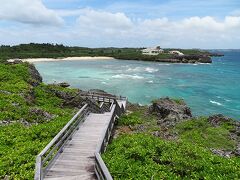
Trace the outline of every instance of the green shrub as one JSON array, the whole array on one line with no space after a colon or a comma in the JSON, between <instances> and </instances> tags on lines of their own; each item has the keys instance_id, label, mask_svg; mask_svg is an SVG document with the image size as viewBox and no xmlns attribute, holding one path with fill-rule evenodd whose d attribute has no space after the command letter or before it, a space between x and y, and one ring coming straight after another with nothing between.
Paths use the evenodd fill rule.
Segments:
<instances>
[{"instance_id":1,"label":"green shrub","mask_svg":"<svg viewBox=\"0 0 240 180\"><path fill-rule=\"evenodd\" d=\"M230 138L230 131L233 127L229 124L225 123L218 127L212 127L210 123L208 122L207 118L202 117L202 118L193 119L191 120L180 123L176 126L176 130L180 136L181 139L185 141L190 142L194 144L200 145L204 147L211 148L216 148L229 150L233 150L236 146L236 142L231 139Z\"/></svg>"},{"instance_id":2,"label":"green shrub","mask_svg":"<svg viewBox=\"0 0 240 180\"><path fill-rule=\"evenodd\" d=\"M28 70L28 64L6 65L0 63L0 121L6 121L11 124L0 126L0 179L8 178L11 179L33 179L35 166L35 160L36 156L50 141L71 118L74 114L76 110L63 107L62 104L63 100L57 97L51 90L56 89L59 91L67 91L70 93L74 94L77 90L68 89L64 89L60 87L52 85L46 85L42 84L36 87L33 87L28 83L31 78ZM39 109L52 115L52 119L47 122L41 115L31 113L32 108ZM20 124L21 121L26 121L31 124L27 126Z\"/></svg>"},{"instance_id":3,"label":"green shrub","mask_svg":"<svg viewBox=\"0 0 240 180\"><path fill-rule=\"evenodd\" d=\"M124 115L121 117L120 118L118 121L118 124L121 125L134 125L143 123L143 118L142 120L141 113L139 112L134 112L128 115Z\"/></svg>"},{"instance_id":4,"label":"green shrub","mask_svg":"<svg viewBox=\"0 0 240 180\"><path fill-rule=\"evenodd\" d=\"M210 151L202 147L186 142L181 142L165 141L147 134L134 134L130 135L122 135L111 143L103 157L114 179L240 179L240 174L239 167L240 169L239 158L226 159L212 154Z\"/></svg>"}]
</instances>

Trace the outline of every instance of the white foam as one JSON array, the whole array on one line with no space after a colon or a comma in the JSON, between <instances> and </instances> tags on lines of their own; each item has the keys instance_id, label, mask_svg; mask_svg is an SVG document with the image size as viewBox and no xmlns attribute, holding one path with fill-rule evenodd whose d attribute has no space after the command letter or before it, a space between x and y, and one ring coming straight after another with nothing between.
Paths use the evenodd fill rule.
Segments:
<instances>
[{"instance_id":1,"label":"white foam","mask_svg":"<svg viewBox=\"0 0 240 180\"><path fill-rule=\"evenodd\" d=\"M158 64L158 65L163 66L170 66L170 64L160 63L162 64Z\"/></svg>"},{"instance_id":2,"label":"white foam","mask_svg":"<svg viewBox=\"0 0 240 180\"><path fill-rule=\"evenodd\" d=\"M102 81L101 83L103 84L107 84L107 82Z\"/></svg>"},{"instance_id":3,"label":"white foam","mask_svg":"<svg viewBox=\"0 0 240 180\"><path fill-rule=\"evenodd\" d=\"M121 79L130 79L128 78L133 79L144 79L144 77L134 74L135 75L122 74L119 74L112 76L112 78Z\"/></svg>"},{"instance_id":4,"label":"white foam","mask_svg":"<svg viewBox=\"0 0 240 180\"><path fill-rule=\"evenodd\" d=\"M159 69L155 69L153 68L148 67L144 69L146 70L145 71L149 72L150 73L157 72L158 70Z\"/></svg>"},{"instance_id":5,"label":"white foam","mask_svg":"<svg viewBox=\"0 0 240 180\"><path fill-rule=\"evenodd\" d=\"M223 106L223 104L220 104L222 103L215 101L211 100L209 101L213 104L215 104L219 106Z\"/></svg>"},{"instance_id":6,"label":"white foam","mask_svg":"<svg viewBox=\"0 0 240 180\"><path fill-rule=\"evenodd\" d=\"M206 65L211 65L211 63L199 63L197 64Z\"/></svg>"},{"instance_id":7,"label":"white foam","mask_svg":"<svg viewBox=\"0 0 240 180\"><path fill-rule=\"evenodd\" d=\"M153 81L151 79L150 81L146 81L149 83L153 83Z\"/></svg>"},{"instance_id":8,"label":"white foam","mask_svg":"<svg viewBox=\"0 0 240 180\"><path fill-rule=\"evenodd\" d=\"M142 67L137 67L133 68L129 68L125 71L130 72L138 72L142 71L141 68Z\"/></svg>"},{"instance_id":9,"label":"white foam","mask_svg":"<svg viewBox=\"0 0 240 180\"><path fill-rule=\"evenodd\" d=\"M145 68L141 67L136 67L134 68L129 68L125 71L130 72L136 72L134 73L139 72L147 72L151 73L156 72L159 70L154 68L148 67Z\"/></svg>"}]
</instances>

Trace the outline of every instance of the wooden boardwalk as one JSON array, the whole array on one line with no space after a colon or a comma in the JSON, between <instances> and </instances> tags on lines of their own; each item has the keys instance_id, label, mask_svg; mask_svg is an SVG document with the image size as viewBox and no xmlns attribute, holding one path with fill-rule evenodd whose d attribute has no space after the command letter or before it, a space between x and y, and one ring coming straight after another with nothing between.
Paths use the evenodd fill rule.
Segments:
<instances>
[{"instance_id":1,"label":"wooden boardwalk","mask_svg":"<svg viewBox=\"0 0 240 180\"><path fill-rule=\"evenodd\" d=\"M79 129L73 134L72 139L67 142L63 149L63 152L58 155L51 164L48 169L44 179L49 180L92 180L96 178L94 171L94 154L96 151L97 146L98 146L102 139L104 131L105 131L109 124L113 115L113 110L110 112L106 112L102 114L90 113L86 118L84 122L79 125ZM126 101L117 100L117 103L121 106L123 105L125 110L126 105Z\"/></svg>"}]
</instances>

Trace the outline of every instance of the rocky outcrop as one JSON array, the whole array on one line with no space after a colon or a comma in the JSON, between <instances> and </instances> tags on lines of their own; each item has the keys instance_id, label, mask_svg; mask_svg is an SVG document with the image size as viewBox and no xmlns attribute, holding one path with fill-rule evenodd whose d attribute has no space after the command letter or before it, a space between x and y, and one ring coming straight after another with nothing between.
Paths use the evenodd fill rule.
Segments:
<instances>
[{"instance_id":1,"label":"rocky outcrop","mask_svg":"<svg viewBox=\"0 0 240 180\"><path fill-rule=\"evenodd\" d=\"M36 117L34 119L36 122L41 121L48 121L52 119L53 117L54 119L54 115L52 115L49 113L39 108L31 108L29 112L31 116L32 115Z\"/></svg>"},{"instance_id":2,"label":"rocky outcrop","mask_svg":"<svg viewBox=\"0 0 240 180\"><path fill-rule=\"evenodd\" d=\"M215 154L219 155L220 156L229 158L233 156L240 156L240 122L238 121L236 121L221 114L217 114L215 115L209 116L208 119L209 123L214 127L218 127L222 125L223 124L227 124L231 126L232 128L230 131L230 135L229 133L230 139L231 139L235 141L237 145L236 144L236 149L231 151L228 151L220 149L211 149L211 151Z\"/></svg>"},{"instance_id":3,"label":"rocky outcrop","mask_svg":"<svg viewBox=\"0 0 240 180\"><path fill-rule=\"evenodd\" d=\"M56 84L61 87L64 87L65 88L70 86L70 84L66 82L63 82Z\"/></svg>"},{"instance_id":4,"label":"rocky outcrop","mask_svg":"<svg viewBox=\"0 0 240 180\"><path fill-rule=\"evenodd\" d=\"M35 87L39 85L41 82L42 84L42 78L40 74L37 70L33 64L29 64L29 71L31 78L29 81L30 84Z\"/></svg>"},{"instance_id":5,"label":"rocky outcrop","mask_svg":"<svg viewBox=\"0 0 240 180\"><path fill-rule=\"evenodd\" d=\"M190 108L187 106L183 100L174 100L167 97L168 98L161 98L153 102L153 103L149 108L150 113L155 113L159 119L158 122L158 124L166 127L173 126L177 123L181 121L186 119L190 119L192 116Z\"/></svg>"},{"instance_id":6,"label":"rocky outcrop","mask_svg":"<svg viewBox=\"0 0 240 180\"><path fill-rule=\"evenodd\" d=\"M226 122L231 123L231 122L233 123L232 119L224 116L225 115L220 114L216 114L216 115L209 116L208 119L209 122L212 126L217 127L221 125L221 124Z\"/></svg>"},{"instance_id":7,"label":"rocky outcrop","mask_svg":"<svg viewBox=\"0 0 240 180\"><path fill-rule=\"evenodd\" d=\"M127 60L131 59L132 60L149 61L158 62L175 63L212 63L212 60L210 55L208 54L202 54L198 55L183 55L181 56L177 55L173 55L166 58L162 58L158 56L151 56L147 55L145 56L127 57L115 57L116 59Z\"/></svg>"},{"instance_id":8,"label":"rocky outcrop","mask_svg":"<svg viewBox=\"0 0 240 180\"><path fill-rule=\"evenodd\" d=\"M8 64L19 64L23 63L21 59L10 59L5 62Z\"/></svg>"},{"instance_id":9,"label":"rocky outcrop","mask_svg":"<svg viewBox=\"0 0 240 180\"><path fill-rule=\"evenodd\" d=\"M206 55L185 55L181 56L175 56L174 59L176 59L180 60L181 63L212 63L211 57L210 57Z\"/></svg>"}]
</instances>

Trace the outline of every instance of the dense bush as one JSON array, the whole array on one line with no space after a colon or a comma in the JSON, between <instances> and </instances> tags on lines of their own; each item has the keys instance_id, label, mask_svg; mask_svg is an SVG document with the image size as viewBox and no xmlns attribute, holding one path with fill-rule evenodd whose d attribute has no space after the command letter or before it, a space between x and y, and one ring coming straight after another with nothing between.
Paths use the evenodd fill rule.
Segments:
<instances>
[{"instance_id":1,"label":"dense bush","mask_svg":"<svg viewBox=\"0 0 240 180\"><path fill-rule=\"evenodd\" d=\"M216 148L229 150L233 150L236 145L236 142L231 139L230 138L230 132L233 128L233 126L227 122L224 123L218 127L214 127L208 122L207 118L203 117L199 117L201 118L198 118L183 122L178 124L175 129L180 136L180 138L184 141L203 146L203 147L210 148Z\"/></svg>"},{"instance_id":2,"label":"dense bush","mask_svg":"<svg viewBox=\"0 0 240 180\"><path fill-rule=\"evenodd\" d=\"M46 85L42 84L36 87L33 87L28 83L31 79L27 63L14 65L0 64L0 143L0 179L8 178L11 179L33 179L36 155L40 152L71 118L74 115L75 109L64 108L62 105L63 100L57 97L53 92L53 90L63 91L67 91L74 94L77 90L66 89L52 85ZM32 109L37 109L41 112L45 112L51 115L51 118L47 120L40 114L32 113Z\"/></svg>"},{"instance_id":3,"label":"dense bush","mask_svg":"<svg viewBox=\"0 0 240 180\"><path fill-rule=\"evenodd\" d=\"M134 134L130 135L124 135L119 137L110 144L107 151L103 157L109 168L111 173L115 179L240 179L240 159L235 158L229 159L224 158L214 155L208 150L202 147L187 142L179 141L179 142L160 140L162 139L146 134Z\"/></svg>"},{"instance_id":4,"label":"dense bush","mask_svg":"<svg viewBox=\"0 0 240 180\"><path fill-rule=\"evenodd\" d=\"M128 115L123 115L118 121L118 125L134 125L139 124L143 122L143 119L141 117L141 113L139 112L134 112Z\"/></svg>"}]
</instances>

